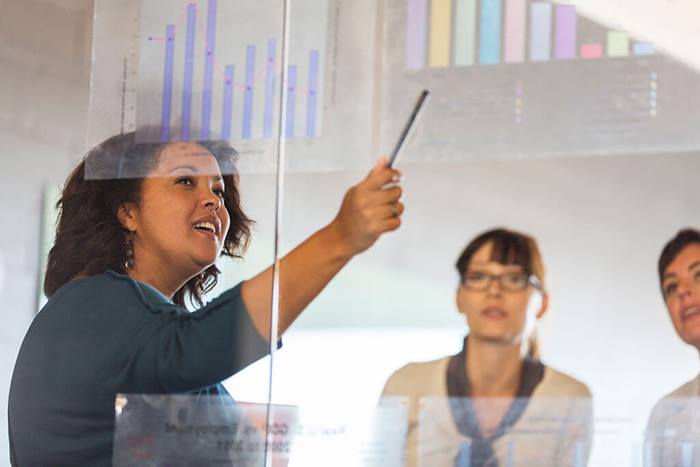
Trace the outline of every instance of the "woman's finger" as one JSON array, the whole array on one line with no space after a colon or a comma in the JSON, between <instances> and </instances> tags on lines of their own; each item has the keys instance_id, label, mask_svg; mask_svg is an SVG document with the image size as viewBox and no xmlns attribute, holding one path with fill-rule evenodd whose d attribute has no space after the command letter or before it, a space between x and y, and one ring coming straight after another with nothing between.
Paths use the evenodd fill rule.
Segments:
<instances>
[{"instance_id":1,"label":"woman's finger","mask_svg":"<svg viewBox=\"0 0 700 467\"><path fill-rule=\"evenodd\" d=\"M393 203L385 204L378 211L378 216L384 220L392 218L398 218L403 214L404 210L404 205L398 201Z\"/></svg>"},{"instance_id":2,"label":"woman's finger","mask_svg":"<svg viewBox=\"0 0 700 467\"><path fill-rule=\"evenodd\" d=\"M382 166L377 165L358 186L358 188L374 191L378 190L390 183L396 183L400 181L401 177L401 173L397 170Z\"/></svg>"}]
</instances>

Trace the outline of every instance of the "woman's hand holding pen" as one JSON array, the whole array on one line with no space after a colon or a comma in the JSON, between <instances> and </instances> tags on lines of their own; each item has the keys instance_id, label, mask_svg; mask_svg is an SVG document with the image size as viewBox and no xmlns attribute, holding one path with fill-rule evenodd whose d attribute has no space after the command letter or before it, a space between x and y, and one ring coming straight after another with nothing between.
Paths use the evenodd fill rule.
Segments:
<instances>
[{"instance_id":1,"label":"woman's hand holding pen","mask_svg":"<svg viewBox=\"0 0 700 467\"><path fill-rule=\"evenodd\" d=\"M404 211L404 206L400 201L402 194L402 190L397 184L400 180L400 172L387 166L387 160L382 157L365 179L347 191L338 214L328 227L338 232L341 243L345 250L347 255L353 256L364 251L374 244L379 237L384 233L398 229L401 224L401 216Z\"/></svg>"}]
</instances>

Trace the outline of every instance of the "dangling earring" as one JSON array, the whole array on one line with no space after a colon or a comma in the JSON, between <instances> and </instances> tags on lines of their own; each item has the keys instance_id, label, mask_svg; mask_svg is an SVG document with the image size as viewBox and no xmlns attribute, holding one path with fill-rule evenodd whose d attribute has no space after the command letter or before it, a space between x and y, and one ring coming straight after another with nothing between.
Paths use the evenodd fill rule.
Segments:
<instances>
[{"instance_id":1,"label":"dangling earring","mask_svg":"<svg viewBox=\"0 0 700 467\"><path fill-rule=\"evenodd\" d=\"M126 260L124 266L126 270L133 270L135 266L134 253L134 241L133 243L134 232L130 230L128 239L126 241Z\"/></svg>"}]
</instances>

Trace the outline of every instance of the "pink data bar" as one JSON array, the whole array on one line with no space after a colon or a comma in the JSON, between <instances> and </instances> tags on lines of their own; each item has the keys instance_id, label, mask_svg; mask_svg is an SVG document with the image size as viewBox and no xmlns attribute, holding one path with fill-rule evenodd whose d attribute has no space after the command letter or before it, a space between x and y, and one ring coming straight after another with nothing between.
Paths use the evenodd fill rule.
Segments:
<instances>
[{"instance_id":1,"label":"pink data bar","mask_svg":"<svg viewBox=\"0 0 700 467\"><path fill-rule=\"evenodd\" d=\"M527 6L525 0L506 0L505 11L505 36L504 59L505 63L519 63L525 61Z\"/></svg>"},{"instance_id":2,"label":"pink data bar","mask_svg":"<svg viewBox=\"0 0 700 467\"><path fill-rule=\"evenodd\" d=\"M595 59L603 57L603 48L602 44L585 44L581 46L581 58L586 59Z\"/></svg>"}]
</instances>

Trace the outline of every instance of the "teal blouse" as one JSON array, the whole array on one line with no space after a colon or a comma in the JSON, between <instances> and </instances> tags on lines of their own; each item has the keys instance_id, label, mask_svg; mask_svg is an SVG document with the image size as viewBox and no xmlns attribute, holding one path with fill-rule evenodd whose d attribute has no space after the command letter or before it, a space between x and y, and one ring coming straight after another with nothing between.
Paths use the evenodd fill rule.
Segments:
<instances>
[{"instance_id":1,"label":"teal blouse","mask_svg":"<svg viewBox=\"0 0 700 467\"><path fill-rule=\"evenodd\" d=\"M70 281L57 291L35 318L24 339L15 366L9 394L9 432L12 465L107 465L111 464L114 427L114 402L116 393L136 393L153 394L199 392L227 394L220 382L268 354L270 346L255 328L241 298L240 285L229 290L199 310L192 312L174 304L155 288L108 270L103 274Z\"/></svg>"}]
</instances>

